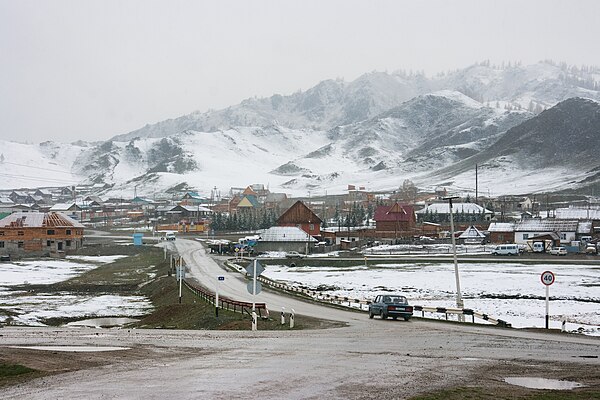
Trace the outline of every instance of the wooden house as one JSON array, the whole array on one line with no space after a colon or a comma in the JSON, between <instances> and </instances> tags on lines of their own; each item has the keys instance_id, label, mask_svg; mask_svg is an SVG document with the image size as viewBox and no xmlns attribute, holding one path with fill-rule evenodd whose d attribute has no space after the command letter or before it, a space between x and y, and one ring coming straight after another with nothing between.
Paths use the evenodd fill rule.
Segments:
<instances>
[{"instance_id":1,"label":"wooden house","mask_svg":"<svg viewBox=\"0 0 600 400\"><path fill-rule=\"evenodd\" d=\"M82 247L83 240L84 226L71 218L59 212L40 213L36 212L16 212L0 220L0 253L4 254L35 253L42 254L59 255Z\"/></svg>"},{"instance_id":2,"label":"wooden house","mask_svg":"<svg viewBox=\"0 0 600 400\"><path fill-rule=\"evenodd\" d=\"M400 205L399 203L395 203L390 206L379 206L375 211L374 218L376 223L376 227L375 231L377 236L384 237L401 237L412 236L415 230L416 222L415 212L413 206L405 205Z\"/></svg>"},{"instance_id":3,"label":"wooden house","mask_svg":"<svg viewBox=\"0 0 600 400\"><path fill-rule=\"evenodd\" d=\"M514 243L515 237L515 226L513 223L509 223L493 222L488 226L489 238L490 242L496 244L501 244Z\"/></svg>"},{"instance_id":4,"label":"wooden house","mask_svg":"<svg viewBox=\"0 0 600 400\"><path fill-rule=\"evenodd\" d=\"M321 228L322 219L317 215L301 201L297 201L277 219L277 226L284 227L286 226L291 227L298 227L311 236L320 236L321 232L320 226Z\"/></svg>"}]
</instances>

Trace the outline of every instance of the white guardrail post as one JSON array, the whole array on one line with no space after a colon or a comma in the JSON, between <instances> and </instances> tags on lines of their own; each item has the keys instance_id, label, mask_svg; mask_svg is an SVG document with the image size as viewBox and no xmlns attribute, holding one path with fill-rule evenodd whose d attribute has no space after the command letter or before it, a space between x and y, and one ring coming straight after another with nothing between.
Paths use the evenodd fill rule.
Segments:
<instances>
[{"instance_id":1,"label":"white guardrail post","mask_svg":"<svg viewBox=\"0 0 600 400\"><path fill-rule=\"evenodd\" d=\"M291 309L290 318L290 329L294 328L295 311L294 309Z\"/></svg>"}]
</instances>

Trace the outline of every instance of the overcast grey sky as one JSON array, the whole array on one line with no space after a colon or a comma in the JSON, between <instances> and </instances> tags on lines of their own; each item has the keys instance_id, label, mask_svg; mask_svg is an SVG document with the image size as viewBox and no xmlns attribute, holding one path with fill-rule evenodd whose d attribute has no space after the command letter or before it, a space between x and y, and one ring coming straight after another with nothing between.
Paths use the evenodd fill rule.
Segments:
<instances>
[{"instance_id":1,"label":"overcast grey sky","mask_svg":"<svg viewBox=\"0 0 600 400\"><path fill-rule=\"evenodd\" d=\"M306 90L322 80L341 77L348 81L373 70L423 69L429 74L469 65L489 58L492 62L519 61L528 64L549 58L571 64L600 65L600 23L600 1L510 1L458 0L424 1L325 1L259 1L126 1L60 1L0 0L0 139L37 142L46 141L100 140L136 129L144 125L198 110L217 109L238 103L245 98Z\"/></svg>"}]
</instances>

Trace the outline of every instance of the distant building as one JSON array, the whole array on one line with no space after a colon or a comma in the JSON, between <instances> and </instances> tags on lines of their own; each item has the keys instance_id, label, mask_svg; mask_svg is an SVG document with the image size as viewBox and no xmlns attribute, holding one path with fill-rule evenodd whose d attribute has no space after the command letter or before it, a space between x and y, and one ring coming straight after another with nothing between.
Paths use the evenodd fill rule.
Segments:
<instances>
[{"instance_id":1,"label":"distant building","mask_svg":"<svg viewBox=\"0 0 600 400\"><path fill-rule=\"evenodd\" d=\"M514 243L515 237L515 224L511 223L506 223L494 222L488 227L489 237L491 243L499 244Z\"/></svg>"}]
</instances>

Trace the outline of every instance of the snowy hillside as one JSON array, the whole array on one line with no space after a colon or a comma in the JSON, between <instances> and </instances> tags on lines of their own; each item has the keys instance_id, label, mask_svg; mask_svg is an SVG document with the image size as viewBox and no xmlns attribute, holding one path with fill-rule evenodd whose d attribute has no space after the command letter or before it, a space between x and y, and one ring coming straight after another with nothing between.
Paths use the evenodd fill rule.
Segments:
<instances>
[{"instance_id":1,"label":"snowy hillside","mask_svg":"<svg viewBox=\"0 0 600 400\"><path fill-rule=\"evenodd\" d=\"M46 142L39 144L24 144L0 140L0 189L12 189L26 187L65 186L71 185L86 179L86 176L73 173L71 169L76 157L87 148L81 145Z\"/></svg>"}]
</instances>

